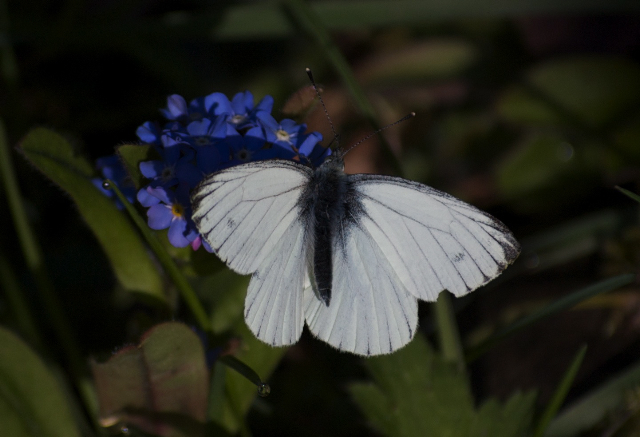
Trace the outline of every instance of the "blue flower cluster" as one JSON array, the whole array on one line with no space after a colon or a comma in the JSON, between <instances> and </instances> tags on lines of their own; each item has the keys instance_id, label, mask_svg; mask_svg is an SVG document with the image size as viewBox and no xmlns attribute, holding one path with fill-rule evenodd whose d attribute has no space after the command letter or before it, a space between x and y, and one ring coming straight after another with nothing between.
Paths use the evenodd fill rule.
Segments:
<instances>
[{"instance_id":1,"label":"blue flower cluster","mask_svg":"<svg viewBox=\"0 0 640 437\"><path fill-rule=\"evenodd\" d=\"M215 93L195 99L188 104L183 97L176 95L168 96L167 107L160 111L168 121L162 126L156 123L146 122L137 129L137 135L142 142L152 145L158 153L159 159L140 163L140 173L151 181L136 193L137 200L147 209L148 226L155 230L169 229L167 238L174 247L185 247L189 245L196 251L202 244L208 252L212 250L199 234L191 218L189 192L208 174L246 162L276 158L293 160L318 167L331 152L319 144L323 137L317 132L306 133L306 124L298 124L287 118L279 122L272 116L273 98L267 95L256 105L250 91L236 94L231 101L223 93ZM115 156L104 158L100 168L104 177L125 175L121 162ZM121 179L109 177L121 187Z\"/></svg>"}]
</instances>

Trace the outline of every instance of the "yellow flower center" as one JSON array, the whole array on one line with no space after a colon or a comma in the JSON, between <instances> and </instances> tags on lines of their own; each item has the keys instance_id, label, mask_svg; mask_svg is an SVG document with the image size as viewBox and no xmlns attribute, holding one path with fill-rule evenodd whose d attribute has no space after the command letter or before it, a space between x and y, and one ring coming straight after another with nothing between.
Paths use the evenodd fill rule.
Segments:
<instances>
[{"instance_id":1,"label":"yellow flower center","mask_svg":"<svg viewBox=\"0 0 640 437\"><path fill-rule=\"evenodd\" d=\"M234 115L234 116L230 118L231 123L235 124L239 124L245 121L246 117L243 115Z\"/></svg>"},{"instance_id":2,"label":"yellow flower center","mask_svg":"<svg viewBox=\"0 0 640 437\"><path fill-rule=\"evenodd\" d=\"M281 129L276 132L276 137L278 141L290 142L290 135L284 130Z\"/></svg>"},{"instance_id":3,"label":"yellow flower center","mask_svg":"<svg viewBox=\"0 0 640 437\"><path fill-rule=\"evenodd\" d=\"M178 218L182 218L184 215L184 209L181 204L174 203L172 206L171 211L174 216Z\"/></svg>"}]
</instances>

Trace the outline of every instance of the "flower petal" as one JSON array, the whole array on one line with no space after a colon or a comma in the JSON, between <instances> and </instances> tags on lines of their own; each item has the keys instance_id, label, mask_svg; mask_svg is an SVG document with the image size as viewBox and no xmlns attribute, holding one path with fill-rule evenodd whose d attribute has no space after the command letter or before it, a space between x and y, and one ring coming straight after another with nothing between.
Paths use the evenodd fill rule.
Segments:
<instances>
[{"instance_id":1,"label":"flower petal","mask_svg":"<svg viewBox=\"0 0 640 437\"><path fill-rule=\"evenodd\" d=\"M145 178L154 179L160 177L165 166L165 164L161 161L143 161L145 162L140 162L139 167L140 171Z\"/></svg>"},{"instance_id":2,"label":"flower petal","mask_svg":"<svg viewBox=\"0 0 640 437\"><path fill-rule=\"evenodd\" d=\"M183 219L174 219L171 223L169 227L168 236L169 241L173 246L178 247L186 247L196 236L193 231L189 231L187 228L187 221Z\"/></svg>"},{"instance_id":3,"label":"flower petal","mask_svg":"<svg viewBox=\"0 0 640 437\"><path fill-rule=\"evenodd\" d=\"M204 106L207 112L217 115L225 113L230 115L233 111L231 104L227 96L222 93L217 92L209 95L205 97L204 102Z\"/></svg>"},{"instance_id":4,"label":"flower petal","mask_svg":"<svg viewBox=\"0 0 640 437\"><path fill-rule=\"evenodd\" d=\"M164 188L160 186L156 187L148 186L146 189L149 194L157 198L162 202L168 205L174 204L173 200L175 199L175 193L172 191L168 191Z\"/></svg>"},{"instance_id":5,"label":"flower petal","mask_svg":"<svg viewBox=\"0 0 640 437\"><path fill-rule=\"evenodd\" d=\"M147 212L148 220L148 224L150 228L156 230L160 230L165 229L171 225L173 217L170 206L162 204L157 204L150 207Z\"/></svg>"},{"instance_id":6,"label":"flower petal","mask_svg":"<svg viewBox=\"0 0 640 437\"><path fill-rule=\"evenodd\" d=\"M147 187L145 187L140 189L137 193L136 197L138 201L142 206L147 207L160 203L160 199L152 195L147 191Z\"/></svg>"},{"instance_id":7,"label":"flower petal","mask_svg":"<svg viewBox=\"0 0 640 437\"><path fill-rule=\"evenodd\" d=\"M272 110L274 104L274 100L272 96L268 95L266 95L261 100L255 107L255 111L258 112L266 112L270 113ZM252 100L253 102L253 98L252 96Z\"/></svg>"},{"instance_id":8,"label":"flower petal","mask_svg":"<svg viewBox=\"0 0 640 437\"><path fill-rule=\"evenodd\" d=\"M187 104L185 100L182 96L176 94L172 94L167 99L167 109L162 110L163 114L167 119L171 120L175 120L188 115L188 109Z\"/></svg>"},{"instance_id":9,"label":"flower petal","mask_svg":"<svg viewBox=\"0 0 640 437\"><path fill-rule=\"evenodd\" d=\"M139 139L145 143L150 144L160 145L160 131L157 125L151 122L146 122L137 128L136 133Z\"/></svg>"}]
</instances>

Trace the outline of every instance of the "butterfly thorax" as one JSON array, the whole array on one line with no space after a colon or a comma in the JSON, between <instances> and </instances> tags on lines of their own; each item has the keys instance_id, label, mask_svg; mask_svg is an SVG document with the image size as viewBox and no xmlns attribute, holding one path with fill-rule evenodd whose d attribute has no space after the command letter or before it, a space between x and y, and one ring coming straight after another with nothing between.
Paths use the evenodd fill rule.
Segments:
<instances>
[{"instance_id":1,"label":"butterfly thorax","mask_svg":"<svg viewBox=\"0 0 640 437\"><path fill-rule=\"evenodd\" d=\"M349 187L348 179L343 170L344 166L340 156L329 157L320 167L315 170L307 187L301 198L303 213L310 224L308 228L312 235L308 235L308 240L313 244L308 262L314 275L316 292L318 296L328 307L331 297L333 274L333 267L332 263L335 241L345 217Z\"/></svg>"}]
</instances>

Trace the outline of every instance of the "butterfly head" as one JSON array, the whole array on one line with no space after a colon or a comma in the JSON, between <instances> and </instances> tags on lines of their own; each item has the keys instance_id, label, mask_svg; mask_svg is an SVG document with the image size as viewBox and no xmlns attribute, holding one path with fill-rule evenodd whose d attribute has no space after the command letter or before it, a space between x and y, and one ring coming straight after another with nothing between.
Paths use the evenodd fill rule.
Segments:
<instances>
[{"instance_id":1,"label":"butterfly head","mask_svg":"<svg viewBox=\"0 0 640 437\"><path fill-rule=\"evenodd\" d=\"M340 149L335 149L337 150L332 150L332 153L326 157L324 161L320 167L336 169L339 169L340 171L344 171L344 158L343 160L344 155Z\"/></svg>"}]
</instances>

